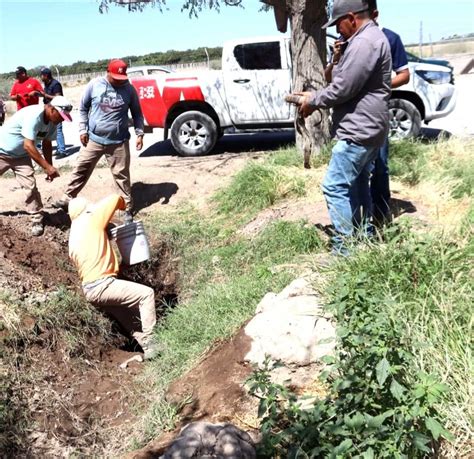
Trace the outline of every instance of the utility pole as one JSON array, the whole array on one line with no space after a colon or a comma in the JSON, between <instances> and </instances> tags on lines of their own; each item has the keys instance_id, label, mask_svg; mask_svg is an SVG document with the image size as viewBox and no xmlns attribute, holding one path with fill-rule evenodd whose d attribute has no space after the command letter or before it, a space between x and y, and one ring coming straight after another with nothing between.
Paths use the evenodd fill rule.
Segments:
<instances>
[{"instance_id":1,"label":"utility pole","mask_svg":"<svg viewBox=\"0 0 474 459\"><path fill-rule=\"evenodd\" d=\"M423 56L422 48L423 44L423 21L420 21L420 28L419 45L419 57L422 58Z\"/></svg>"}]
</instances>

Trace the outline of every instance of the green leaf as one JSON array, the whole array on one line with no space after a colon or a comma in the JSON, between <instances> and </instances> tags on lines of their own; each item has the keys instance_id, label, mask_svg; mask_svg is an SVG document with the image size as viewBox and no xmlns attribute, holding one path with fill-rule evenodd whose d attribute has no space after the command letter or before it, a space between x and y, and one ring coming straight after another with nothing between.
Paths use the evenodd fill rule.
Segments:
<instances>
[{"instance_id":1,"label":"green leaf","mask_svg":"<svg viewBox=\"0 0 474 459\"><path fill-rule=\"evenodd\" d=\"M364 415L362 413L358 412L352 417L351 417L347 415L344 416L344 422L346 426L352 429L357 430L364 425L365 421Z\"/></svg>"},{"instance_id":2,"label":"green leaf","mask_svg":"<svg viewBox=\"0 0 474 459\"><path fill-rule=\"evenodd\" d=\"M431 439L426 436L420 433L414 431L413 436L413 443L415 447L419 450L427 453L431 453L431 451L426 445L430 444Z\"/></svg>"},{"instance_id":3,"label":"green leaf","mask_svg":"<svg viewBox=\"0 0 474 459\"><path fill-rule=\"evenodd\" d=\"M333 356L326 355L321 358L321 361L326 364L331 365L335 363L336 361L335 357Z\"/></svg>"},{"instance_id":4,"label":"green leaf","mask_svg":"<svg viewBox=\"0 0 474 459\"><path fill-rule=\"evenodd\" d=\"M374 452L372 448L371 447L362 454L362 458L365 459L374 459L375 457Z\"/></svg>"},{"instance_id":5,"label":"green leaf","mask_svg":"<svg viewBox=\"0 0 474 459\"><path fill-rule=\"evenodd\" d=\"M348 439L346 439L335 448L332 453L332 456L335 457L339 455L343 454L350 450L353 444L352 440Z\"/></svg>"},{"instance_id":6,"label":"green leaf","mask_svg":"<svg viewBox=\"0 0 474 459\"><path fill-rule=\"evenodd\" d=\"M377 380L380 386L382 386L385 382L390 373L390 365L387 359L384 356L384 358L380 360L376 367L376 374Z\"/></svg>"},{"instance_id":7,"label":"green leaf","mask_svg":"<svg viewBox=\"0 0 474 459\"><path fill-rule=\"evenodd\" d=\"M430 431L433 436L434 439L437 440L441 437L446 438L444 439L452 440L454 439L453 435L442 426L436 419L428 417L425 421L426 428Z\"/></svg>"},{"instance_id":8,"label":"green leaf","mask_svg":"<svg viewBox=\"0 0 474 459\"><path fill-rule=\"evenodd\" d=\"M390 387L390 391L392 395L396 400L400 402L403 398L403 395L406 389L394 379L393 379Z\"/></svg>"}]
</instances>

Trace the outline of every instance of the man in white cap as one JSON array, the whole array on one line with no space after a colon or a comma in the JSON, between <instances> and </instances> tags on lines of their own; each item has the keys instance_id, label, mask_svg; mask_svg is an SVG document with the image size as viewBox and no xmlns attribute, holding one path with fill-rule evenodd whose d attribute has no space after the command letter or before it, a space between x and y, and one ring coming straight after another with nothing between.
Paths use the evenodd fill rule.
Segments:
<instances>
[{"instance_id":1,"label":"man in white cap","mask_svg":"<svg viewBox=\"0 0 474 459\"><path fill-rule=\"evenodd\" d=\"M42 212L43 206L40 194L37 188L32 161L33 160L46 172L46 180L51 181L60 176L58 170L52 166L52 140L56 140L56 133L57 125L64 121L72 121L70 113L72 109L71 103L64 96L56 96L47 106L34 105L28 106L17 112L7 121L0 131L0 177L8 170L12 170L21 187L27 190L26 201L26 209L32 218L32 236L40 236L44 231L43 216ZM42 142L42 153L39 152L36 146L38 142Z\"/></svg>"},{"instance_id":2,"label":"man in white cap","mask_svg":"<svg viewBox=\"0 0 474 459\"><path fill-rule=\"evenodd\" d=\"M332 240L334 254L348 255L347 241L358 232L370 236L373 230L369 222L371 211L371 200L369 186L369 176L373 160L386 139L389 127L388 103L391 92L391 76L392 64L389 44L384 34L371 19L368 0L335 0L331 19L324 27L337 26L337 32L345 39L344 50L337 65L332 69L332 81L327 87L317 91L298 93L300 97L299 110L304 117L308 116L318 108L333 108L333 129L337 142L332 151L332 157L322 186L332 223L335 231Z\"/></svg>"},{"instance_id":3,"label":"man in white cap","mask_svg":"<svg viewBox=\"0 0 474 459\"><path fill-rule=\"evenodd\" d=\"M120 195L110 195L92 206L85 198L80 197L72 199L69 203L68 210L72 222L69 239L69 255L78 269L86 299L93 305L114 318L126 332L133 336L143 349L145 361L159 356L159 349L153 338L153 329L156 323L155 298L153 289L147 286L128 281L117 279L119 268L118 261L107 234L106 228L116 211L125 209L125 200Z\"/></svg>"},{"instance_id":4,"label":"man in white cap","mask_svg":"<svg viewBox=\"0 0 474 459\"><path fill-rule=\"evenodd\" d=\"M125 198L126 210L123 215L126 222L131 221L133 204L131 195L129 133L129 118L128 113L130 109L137 137L136 142L136 151L141 150L143 146L144 126L144 120L137 93L133 86L129 83L127 73L127 64L119 59L114 59L109 62L106 76L94 79L87 86L82 97L79 111L80 115L79 130L82 147L68 186L61 199L53 203L53 207L66 208L69 201L78 195L89 179L97 163L102 156L106 157L118 192Z\"/></svg>"}]
</instances>

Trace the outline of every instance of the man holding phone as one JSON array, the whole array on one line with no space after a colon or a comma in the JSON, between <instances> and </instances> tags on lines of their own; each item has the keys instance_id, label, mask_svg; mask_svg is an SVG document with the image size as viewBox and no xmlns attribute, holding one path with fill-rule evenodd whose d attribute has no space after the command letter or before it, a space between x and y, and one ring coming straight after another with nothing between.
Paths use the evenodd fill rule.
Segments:
<instances>
[{"instance_id":1,"label":"man holding phone","mask_svg":"<svg viewBox=\"0 0 474 459\"><path fill-rule=\"evenodd\" d=\"M327 87L317 91L297 93L301 99L299 110L302 116L307 117L318 108L333 108L333 129L337 142L333 149L330 163L322 186L334 230L332 240L334 254L348 255L348 240L358 232L369 236L371 230L369 224L371 202L369 186L369 178L372 162L387 136L389 127L388 101L391 93L390 85L392 68L390 50L387 39L371 19L368 0L335 0L331 19L324 27L337 26L337 31L348 44L332 72L332 81Z\"/></svg>"}]
</instances>

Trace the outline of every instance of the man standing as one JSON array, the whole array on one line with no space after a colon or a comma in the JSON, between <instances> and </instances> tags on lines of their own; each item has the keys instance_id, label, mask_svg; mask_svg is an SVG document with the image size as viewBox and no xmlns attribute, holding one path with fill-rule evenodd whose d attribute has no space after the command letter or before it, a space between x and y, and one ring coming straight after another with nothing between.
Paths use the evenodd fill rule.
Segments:
<instances>
[{"instance_id":1,"label":"man standing","mask_svg":"<svg viewBox=\"0 0 474 459\"><path fill-rule=\"evenodd\" d=\"M20 66L15 69L16 82L13 85L9 97L17 103L17 110L21 110L23 108L31 105L35 105L39 103L39 96L43 96L43 89L40 83L37 79L28 76L25 67Z\"/></svg>"},{"instance_id":2,"label":"man standing","mask_svg":"<svg viewBox=\"0 0 474 459\"><path fill-rule=\"evenodd\" d=\"M75 198L70 201L68 207L69 214L72 222L69 239L69 255L78 269L86 299L96 307L116 319L119 323L129 334L133 336L143 349L145 359L153 359L159 354L159 348L153 338L153 329L156 323L155 299L153 289L143 285L128 281L117 279L119 268L117 259L106 231L107 227L116 210L125 210L125 202L122 196L112 195L91 206L86 199L81 197Z\"/></svg>"},{"instance_id":3,"label":"man standing","mask_svg":"<svg viewBox=\"0 0 474 459\"><path fill-rule=\"evenodd\" d=\"M371 19L367 0L335 0L333 8L333 17L324 27L337 26L337 30L347 43L338 63L334 67L332 74L332 82L325 88L318 91L297 93L301 96L300 113L307 118L316 108L333 108L333 127L337 140L323 184L323 190L335 232L332 239L333 253L348 255L346 239L354 235L356 228L353 223L355 218L361 230L367 232L371 206L369 187L369 177L372 161L387 136L389 125L388 100L390 96L391 60L389 45L384 35Z\"/></svg>"},{"instance_id":4,"label":"man standing","mask_svg":"<svg viewBox=\"0 0 474 459\"><path fill-rule=\"evenodd\" d=\"M82 148L69 184L62 198L52 206L65 208L70 200L78 195L86 184L100 158L105 155L112 173L116 186L126 203L125 222L132 221L132 209L133 205L131 193L130 170L130 161L128 115L130 109L137 137L136 144L136 151L141 150L143 146L144 122L137 93L128 80L126 62L115 58L109 63L106 77L100 77L91 81L87 86L80 105L80 120L79 129Z\"/></svg>"},{"instance_id":5,"label":"man standing","mask_svg":"<svg viewBox=\"0 0 474 459\"><path fill-rule=\"evenodd\" d=\"M61 96L57 96L45 107L36 105L24 108L13 115L5 124L0 131L0 176L4 174L7 170L11 169L20 185L27 190L26 203L27 212L32 215L32 236L40 236L44 231L41 197L36 185L32 159L44 170L47 176L46 180L50 181L59 176L57 169L52 166L52 141L56 136L56 126L64 120L71 121L70 111L72 107L69 101ZM38 141L42 141L42 148L43 156L36 147Z\"/></svg>"},{"instance_id":6,"label":"man standing","mask_svg":"<svg viewBox=\"0 0 474 459\"><path fill-rule=\"evenodd\" d=\"M43 68L40 73L41 79L44 85L44 96L43 101L45 105L51 102L52 99L56 96L63 96L63 89L61 84L57 79L53 79L51 70L48 68ZM63 134L62 123L59 123L57 127L57 135L56 140L57 146L56 157L60 158L66 156L64 135Z\"/></svg>"},{"instance_id":7,"label":"man standing","mask_svg":"<svg viewBox=\"0 0 474 459\"><path fill-rule=\"evenodd\" d=\"M374 221L380 224L388 223L391 219L390 208L390 196L389 173L388 161L389 153L389 138L387 136L383 145L378 151L371 177L371 191L373 207L373 213ZM391 81L391 88L395 89L408 83L410 79L410 74L406 52L400 36L394 32L383 27L382 30L388 40L390 47L392 59L392 67L395 74ZM376 0L369 0L369 7L372 18L376 24L379 14Z\"/></svg>"}]
</instances>

